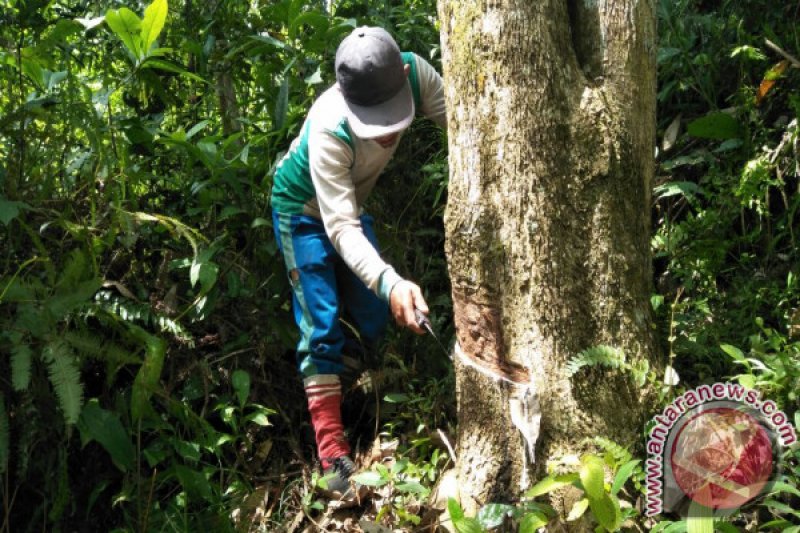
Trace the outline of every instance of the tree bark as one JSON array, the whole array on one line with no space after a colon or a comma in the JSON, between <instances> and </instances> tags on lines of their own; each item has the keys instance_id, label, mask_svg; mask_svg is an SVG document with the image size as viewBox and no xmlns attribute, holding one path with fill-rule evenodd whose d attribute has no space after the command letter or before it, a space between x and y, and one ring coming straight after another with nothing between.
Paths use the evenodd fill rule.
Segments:
<instances>
[{"instance_id":1,"label":"tree bark","mask_svg":"<svg viewBox=\"0 0 800 533\"><path fill-rule=\"evenodd\" d=\"M654 0L516 0L463 2L456 0L439 0L449 134L450 185L446 219L446 252L451 277L457 335L456 368L459 428L457 456L462 505L469 510L487 502L513 499L543 473L546 460L587 449L586 438L601 436L632 446L643 432L651 390L636 385L628 372L590 368L568 378L564 365L585 348L606 344L623 350L629 363L647 360L653 369L658 366L650 319L651 270L649 213L655 139L656 39Z\"/></svg>"}]
</instances>

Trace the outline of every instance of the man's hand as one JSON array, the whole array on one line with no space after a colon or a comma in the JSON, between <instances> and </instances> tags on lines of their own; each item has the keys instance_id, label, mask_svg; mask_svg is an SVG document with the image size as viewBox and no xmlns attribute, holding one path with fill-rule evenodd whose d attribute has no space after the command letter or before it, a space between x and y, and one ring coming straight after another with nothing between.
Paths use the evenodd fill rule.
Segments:
<instances>
[{"instance_id":1,"label":"man's hand","mask_svg":"<svg viewBox=\"0 0 800 533\"><path fill-rule=\"evenodd\" d=\"M425 334L425 330L417 323L416 319L415 308L420 310L425 315L429 314L429 309L425 301L419 286L407 280L402 280L394 285L390 294L390 305L391 311L398 325L408 328L420 335Z\"/></svg>"}]
</instances>

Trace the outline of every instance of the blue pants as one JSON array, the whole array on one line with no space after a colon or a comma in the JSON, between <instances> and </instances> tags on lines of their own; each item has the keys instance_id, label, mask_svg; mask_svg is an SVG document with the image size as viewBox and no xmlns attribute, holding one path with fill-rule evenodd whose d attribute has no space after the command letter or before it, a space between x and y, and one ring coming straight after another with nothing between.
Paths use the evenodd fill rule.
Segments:
<instances>
[{"instance_id":1,"label":"blue pants","mask_svg":"<svg viewBox=\"0 0 800 533\"><path fill-rule=\"evenodd\" d=\"M273 211L273 224L278 245L283 256L293 290L293 313L301 335L297 348L297 360L298 368L303 377L325 374L341 374L344 370L342 354L347 339L340 320L342 316L356 328L364 346L375 346L384 334L388 320L388 305L369 289L347 266L334 248L325 231L322 221L310 216L281 214ZM364 215L360 219L365 236L374 247L378 249L371 216Z\"/></svg>"}]
</instances>

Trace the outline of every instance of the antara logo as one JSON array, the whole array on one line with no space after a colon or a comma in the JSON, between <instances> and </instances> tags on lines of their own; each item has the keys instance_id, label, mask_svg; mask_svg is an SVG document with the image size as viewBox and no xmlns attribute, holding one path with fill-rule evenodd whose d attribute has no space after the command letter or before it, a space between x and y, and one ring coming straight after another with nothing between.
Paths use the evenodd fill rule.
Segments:
<instances>
[{"instance_id":1,"label":"antara logo","mask_svg":"<svg viewBox=\"0 0 800 533\"><path fill-rule=\"evenodd\" d=\"M653 516L666 510L685 513L692 501L714 511L719 516L729 513L768 491L768 487L779 476L781 449L797 441L795 429L773 401L762 401L759 392L734 383L714 383L688 391L677 398L654 418L647 445L648 458L645 465L647 494L646 515Z\"/></svg>"}]
</instances>

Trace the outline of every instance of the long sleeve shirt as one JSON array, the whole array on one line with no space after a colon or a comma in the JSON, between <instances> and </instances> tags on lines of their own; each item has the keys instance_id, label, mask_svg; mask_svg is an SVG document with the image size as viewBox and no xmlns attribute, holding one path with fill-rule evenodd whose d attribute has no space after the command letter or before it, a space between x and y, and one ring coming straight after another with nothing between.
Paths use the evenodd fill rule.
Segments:
<instances>
[{"instance_id":1,"label":"long sleeve shirt","mask_svg":"<svg viewBox=\"0 0 800 533\"><path fill-rule=\"evenodd\" d=\"M370 244L362 230L359 218L363 204L375 185L379 176L393 155L398 143L386 149L373 140L357 138L350 130L346 117L346 103L338 85L334 85L322 94L311 107L300 133L276 168L271 198L273 210L283 214L302 214L321 219L332 244L347 265L370 289L387 301L392 288L401 278L391 266L384 261ZM404 63L410 66L409 78L417 112L445 127L446 119L442 78L428 62L413 53L402 53Z\"/></svg>"}]
</instances>

